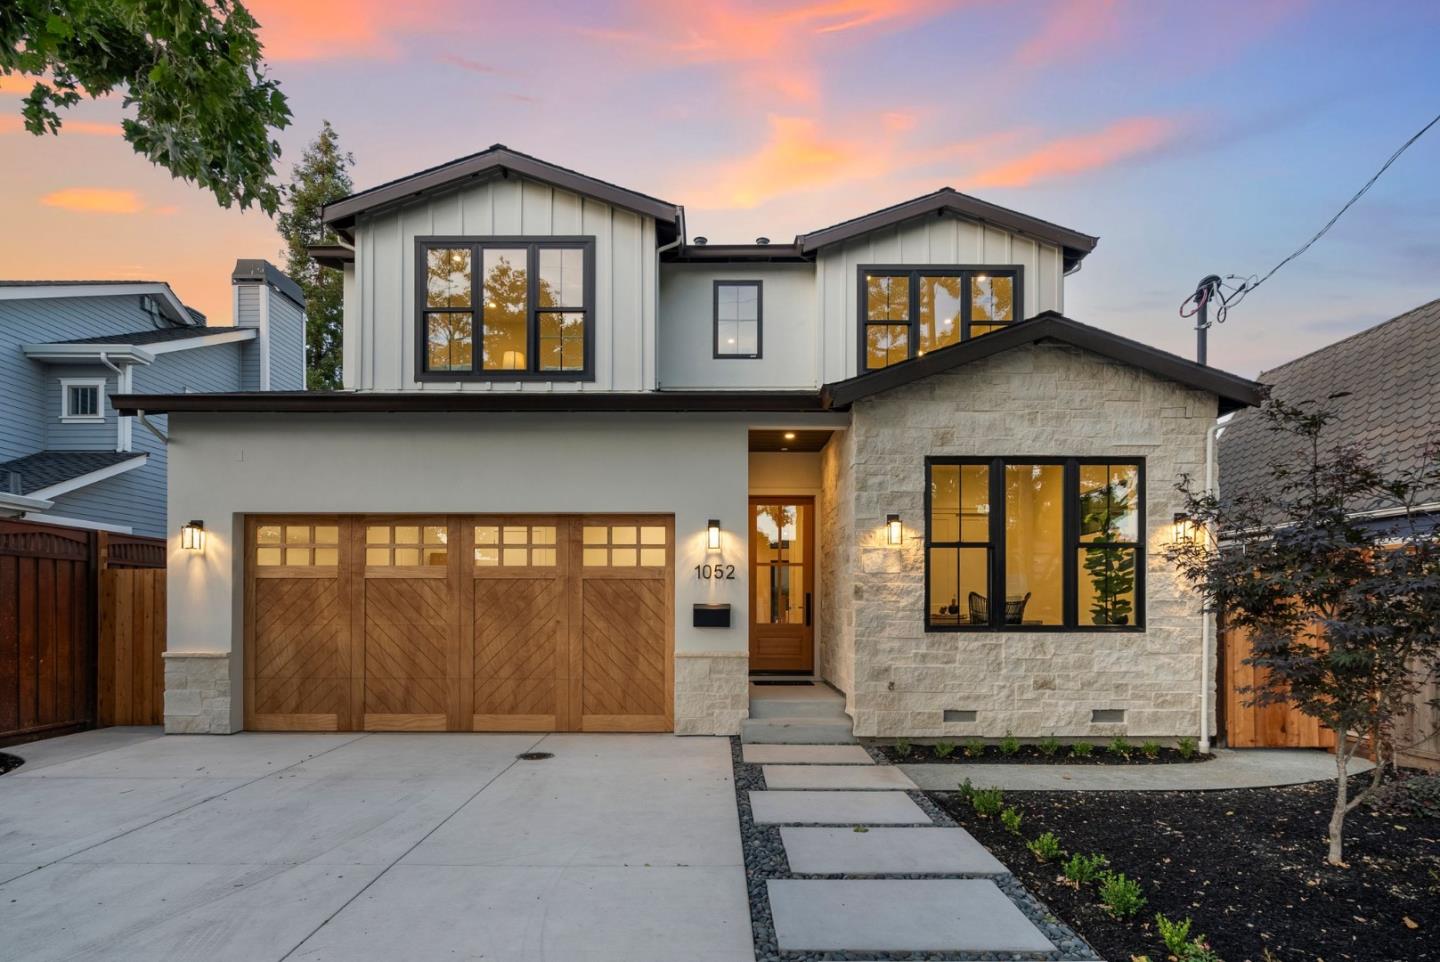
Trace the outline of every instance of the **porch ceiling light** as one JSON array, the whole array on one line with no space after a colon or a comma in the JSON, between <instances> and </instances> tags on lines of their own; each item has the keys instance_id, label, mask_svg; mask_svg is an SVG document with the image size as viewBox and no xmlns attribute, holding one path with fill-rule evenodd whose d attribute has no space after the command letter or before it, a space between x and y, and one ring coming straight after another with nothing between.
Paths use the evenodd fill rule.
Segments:
<instances>
[{"instance_id":1,"label":"porch ceiling light","mask_svg":"<svg viewBox=\"0 0 1440 962\"><path fill-rule=\"evenodd\" d=\"M191 520L181 527L181 545L182 549L203 553L205 542L205 532L203 520Z\"/></svg>"},{"instance_id":2,"label":"porch ceiling light","mask_svg":"<svg viewBox=\"0 0 1440 962\"><path fill-rule=\"evenodd\" d=\"M898 545L902 543L903 532L900 515L895 513L887 514L886 522L887 528L887 542L892 545Z\"/></svg>"},{"instance_id":3,"label":"porch ceiling light","mask_svg":"<svg viewBox=\"0 0 1440 962\"><path fill-rule=\"evenodd\" d=\"M718 550L721 546L721 528L719 519L709 519L707 526L708 536L708 548L712 550Z\"/></svg>"}]
</instances>

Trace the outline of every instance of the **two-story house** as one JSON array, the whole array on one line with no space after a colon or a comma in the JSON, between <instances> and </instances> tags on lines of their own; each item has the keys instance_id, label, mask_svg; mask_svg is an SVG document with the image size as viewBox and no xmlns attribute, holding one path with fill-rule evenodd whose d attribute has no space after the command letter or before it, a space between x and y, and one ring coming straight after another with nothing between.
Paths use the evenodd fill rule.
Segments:
<instances>
[{"instance_id":1,"label":"two-story house","mask_svg":"<svg viewBox=\"0 0 1440 962\"><path fill-rule=\"evenodd\" d=\"M164 413L142 419L118 416L110 400L117 394L304 389L304 297L298 285L263 260L241 260L232 275L235 326L207 326L205 317L182 303L167 283L139 281L0 281L0 515L151 536L166 535L167 421Z\"/></svg>"},{"instance_id":2,"label":"two-story house","mask_svg":"<svg viewBox=\"0 0 1440 962\"><path fill-rule=\"evenodd\" d=\"M345 274L344 392L124 395L121 411L170 414L171 588L166 717L168 730L587 730L734 734L747 715L752 672L822 677L844 692L856 736L1183 736L1207 732L1213 676L1200 607L1166 568L1160 550L1174 527L1177 476L1205 471L1207 434L1219 414L1258 400L1256 384L1063 317L1065 276L1095 249L1097 238L946 189L779 243L712 245L686 235L684 208L499 146L336 201L324 214L344 243L313 254Z\"/></svg>"}]
</instances>

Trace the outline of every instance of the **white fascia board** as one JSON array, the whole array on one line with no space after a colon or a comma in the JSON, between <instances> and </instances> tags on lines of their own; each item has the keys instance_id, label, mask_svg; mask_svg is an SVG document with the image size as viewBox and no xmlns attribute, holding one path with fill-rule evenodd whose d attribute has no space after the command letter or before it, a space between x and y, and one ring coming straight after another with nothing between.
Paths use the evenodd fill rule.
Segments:
<instances>
[{"instance_id":1,"label":"white fascia board","mask_svg":"<svg viewBox=\"0 0 1440 962\"><path fill-rule=\"evenodd\" d=\"M132 283L116 282L89 284L40 284L17 286L0 286L0 301L9 300L49 299L148 294L158 296L163 299L181 321L188 326L197 326L197 322L167 283Z\"/></svg>"},{"instance_id":2,"label":"white fascia board","mask_svg":"<svg viewBox=\"0 0 1440 962\"><path fill-rule=\"evenodd\" d=\"M151 364L155 355L148 350L133 345L115 344L36 343L22 345L22 351L29 359L51 363L67 363L91 361L101 364L101 355L114 364Z\"/></svg>"},{"instance_id":3,"label":"white fascia board","mask_svg":"<svg viewBox=\"0 0 1440 962\"><path fill-rule=\"evenodd\" d=\"M55 515L34 511L25 513L23 520L35 521L77 528L102 531L121 534L133 534L133 527L126 525L118 525L95 521Z\"/></svg>"},{"instance_id":4,"label":"white fascia board","mask_svg":"<svg viewBox=\"0 0 1440 962\"><path fill-rule=\"evenodd\" d=\"M35 511L45 511L53 506L53 501L31 496L24 496L0 491L0 516L14 516Z\"/></svg>"},{"instance_id":5,"label":"white fascia board","mask_svg":"<svg viewBox=\"0 0 1440 962\"><path fill-rule=\"evenodd\" d=\"M148 454L142 454L106 467L30 493L27 497L43 499L52 499L135 469L140 467L148 461Z\"/></svg>"},{"instance_id":6,"label":"white fascia board","mask_svg":"<svg viewBox=\"0 0 1440 962\"><path fill-rule=\"evenodd\" d=\"M229 343L248 341L258 337L254 328L236 328L230 329L222 328L215 333L156 343L144 346L143 350L152 355L160 355Z\"/></svg>"}]
</instances>

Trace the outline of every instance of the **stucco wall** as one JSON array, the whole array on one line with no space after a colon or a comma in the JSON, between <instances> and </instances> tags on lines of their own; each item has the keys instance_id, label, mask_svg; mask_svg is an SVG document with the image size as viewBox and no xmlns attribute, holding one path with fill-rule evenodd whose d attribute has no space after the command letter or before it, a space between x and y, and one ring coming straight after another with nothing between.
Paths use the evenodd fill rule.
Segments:
<instances>
[{"instance_id":1,"label":"stucco wall","mask_svg":"<svg viewBox=\"0 0 1440 962\"><path fill-rule=\"evenodd\" d=\"M1091 736L1115 734L1163 737L1198 734L1200 685L1214 674L1200 665L1201 619L1198 601L1185 592L1160 555L1181 500L1173 485L1180 474L1203 472L1205 433L1218 412L1215 398L1065 345L1043 343L1009 352L857 403L851 415L854 525L847 527L840 510L826 526L853 549L854 687L852 702L857 736ZM1145 631L1123 633L1003 633L925 632L923 618L924 459L927 455L1141 456L1147 460ZM827 484L844 485L845 445L832 442L825 459ZM890 512L900 512L906 529L902 546L887 546L883 519ZM1124 724L1091 724L1091 711L1097 709L1125 709ZM976 711L974 723L943 721L945 710ZM836 584L827 594L841 598L844 587Z\"/></svg>"},{"instance_id":2,"label":"stucco wall","mask_svg":"<svg viewBox=\"0 0 1440 962\"><path fill-rule=\"evenodd\" d=\"M234 692L240 692L242 564L237 552L243 514L260 512L655 513L675 515L676 549L675 643L678 653L748 653L746 534L748 528L747 433L744 421L694 415L613 417L574 415L564 420L521 415L174 415L170 418L170 517L204 519L209 533L203 555L180 551L174 524L171 529L168 651L233 653L229 660ZM735 611L730 629L692 628L692 604L729 602ZM694 565L722 560L735 565L735 581L697 579ZM724 546L718 554L706 550L706 521L713 517L721 520ZM677 703L677 717L694 717L699 708ZM718 694L708 683L692 689L708 697ZM234 727L240 727L240 698L232 706Z\"/></svg>"}]
</instances>

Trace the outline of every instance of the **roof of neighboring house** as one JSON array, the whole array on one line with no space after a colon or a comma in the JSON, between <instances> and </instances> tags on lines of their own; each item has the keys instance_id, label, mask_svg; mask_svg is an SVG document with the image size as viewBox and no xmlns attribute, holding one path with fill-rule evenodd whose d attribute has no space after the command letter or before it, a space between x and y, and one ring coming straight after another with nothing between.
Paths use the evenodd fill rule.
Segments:
<instances>
[{"instance_id":1,"label":"roof of neighboring house","mask_svg":"<svg viewBox=\"0 0 1440 962\"><path fill-rule=\"evenodd\" d=\"M513 172L655 218L658 224L670 226L672 235L679 230L683 214L680 207L664 200L610 183L511 149L502 144L496 144L486 149L359 192L325 205L322 217L325 224L346 236L359 215L422 195L450 188L461 182L496 172Z\"/></svg>"},{"instance_id":2,"label":"roof of neighboring house","mask_svg":"<svg viewBox=\"0 0 1440 962\"><path fill-rule=\"evenodd\" d=\"M20 474L21 495L28 495L134 460L144 460L146 454L134 452L94 451L43 451L0 464L0 483L8 471Z\"/></svg>"},{"instance_id":3,"label":"roof of neighboring house","mask_svg":"<svg viewBox=\"0 0 1440 962\"><path fill-rule=\"evenodd\" d=\"M203 327L192 327L160 328L60 341L53 343L74 344L130 344L143 345L208 336L218 333L222 333L233 328L215 328Z\"/></svg>"},{"instance_id":4,"label":"roof of neighboring house","mask_svg":"<svg viewBox=\"0 0 1440 962\"><path fill-rule=\"evenodd\" d=\"M118 279L74 280L0 280L0 301L52 298L151 294L159 296L163 310L179 323L188 325L205 323L204 315L185 306L165 281Z\"/></svg>"},{"instance_id":5,"label":"roof of neighboring house","mask_svg":"<svg viewBox=\"0 0 1440 962\"><path fill-rule=\"evenodd\" d=\"M107 279L85 280L40 280L0 280L0 287L66 286L121 285L151 285L164 284L167 282L150 280L121 280Z\"/></svg>"},{"instance_id":6,"label":"roof of neighboring house","mask_svg":"<svg viewBox=\"0 0 1440 962\"><path fill-rule=\"evenodd\" d=\"M232 283L244 281L263 281L273 286L303 310L305 306L305 295L303 289L292 279L266 260L260 259L238 259L232 274Z\"/></svg>"},{"instance_id":7,"label":"roof of neighboring house","mask_svg":"<svg viewBox=\"0 0 1440 962\"><path fill-rule=\"evenodd\" d=\"M1271 396L1294 405L1305 401L1338 414L1338 419L1326 429L1327 443L1358 446L1387 473L1417 467L1428 447L1440 442L1440 300L1436 300L1259 375L1259 380L1271 386ZM1260 412L1243 412L1231 420L1219 437L1220 492L1227 496L1259 490L1271 483L1270 464L1293 454L1279 447L1284 436L1270 430Z\"/></svg>"}]
</instances>

